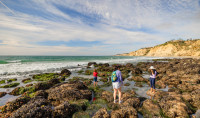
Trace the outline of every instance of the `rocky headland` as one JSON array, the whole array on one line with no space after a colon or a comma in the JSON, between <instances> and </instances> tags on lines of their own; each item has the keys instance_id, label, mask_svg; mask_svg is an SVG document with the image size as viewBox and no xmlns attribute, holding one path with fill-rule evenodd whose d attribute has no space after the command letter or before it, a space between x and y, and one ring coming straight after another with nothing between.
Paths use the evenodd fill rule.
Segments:
<instances>
[{"instance_id":1,"label":"rocky headland","mask_svg":"<svg viewBox=\"0 0 200 118\"><path fill-rule=\"evenodd\" d=\"M188 41L180 40L175 40L169 41L163 44L158 45L153 47L144 48L128 53L122 54L118 54L115 56L148 56L165 57L170 57L185 56L189 56L200 57L200 39L196 39L194 40L186 40Z\"/></svg>"},{"instance_id":2,"label":"rocky headland","mask_svg":"<svg viewBox=\"0 0 200 118\"><path fill-rule=\"evenodd\" d=\"M18 96L18 98L0 107L0 117L5 118L11 117L12 118L31 118L35 117L40 118L83 118L87 117L100 118L136 118L140 117L149 118L190 118L188 117L197 118L200 116L197 112L200 108L200 59L185 58L183 59L156 59L149 62L140 62L135 65L131 63L123 64L115 64L111 65L107 63L103 64L98 64L94 62L89 62L86 70L80 70L76 72L79 76L73 77L70 78L71 72L66 69L59 73L49 73L34 75L33 78L28 78L22 81L29 83L29 81L38 81L38 83L32 84L27 84L26 86L16 87L12 92L8 93L4 92L0 93L1 97L5 96L7 94ZM123 94L122 93L123 104L113 103L112 85L110 78L114 66L120 66L124 81L126 85L122 88ZM154 66L158 70L158 75L156 79L156 90L155 94L150 93L148 90L144 92L148 97L139 96L138 91L142 88L149 85L149 80L142 75L148 75L150 66ZM93 87L92 80L93 82L92 73L94 68L96 68L99 74L98 83L98 87ZM80 76L85 75L90 76L90 78L82 77ZM133 88L137 85L137 89ZM165 88L169 88L164 91Z\"/></svg>"}]
</instances>

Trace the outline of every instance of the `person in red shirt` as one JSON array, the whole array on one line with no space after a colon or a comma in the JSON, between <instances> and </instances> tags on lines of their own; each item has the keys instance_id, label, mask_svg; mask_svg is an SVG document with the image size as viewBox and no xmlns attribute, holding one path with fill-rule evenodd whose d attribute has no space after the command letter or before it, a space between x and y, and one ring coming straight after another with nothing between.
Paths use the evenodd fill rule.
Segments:
<instances>
[{"instance_id":1,"label":"person in red shirt","mask_svg":"<svg viewBox=\"0 0 200 118\"><path fill-rule=\"evenodd\" d=\"M94 87L97 86L97 77L98 73L95 68L93 73L94 79Z\"/></svg>"}]
</instances>

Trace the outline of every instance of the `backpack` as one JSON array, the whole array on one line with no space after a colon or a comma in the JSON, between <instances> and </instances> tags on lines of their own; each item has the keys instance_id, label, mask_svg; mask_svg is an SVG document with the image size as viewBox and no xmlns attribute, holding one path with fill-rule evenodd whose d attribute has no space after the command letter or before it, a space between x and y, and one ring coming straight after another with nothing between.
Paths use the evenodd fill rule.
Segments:
<instances>
[{"instance_id":1,"label":"backpack","mask_svg":"<svg viewBox=\"0 0 200 118\"><path fill-rule=\"evenodd\" d=\"M116 72L115 70L112 74L111 79L112 83L113 82L117 81L117 77Z\"/></svg>"}]
</instances>

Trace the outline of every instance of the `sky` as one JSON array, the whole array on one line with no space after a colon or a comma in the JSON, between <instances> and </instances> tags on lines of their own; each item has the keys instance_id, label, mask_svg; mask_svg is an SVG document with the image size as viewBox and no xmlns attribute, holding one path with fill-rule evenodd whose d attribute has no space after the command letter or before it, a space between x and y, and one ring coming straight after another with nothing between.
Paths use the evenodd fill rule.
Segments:
<instances>
[{"instance_id":1,"label":"sky","mask_svg":"<svg viewBox=\"0 0 200 118\"><path fill-rule=\"evenodd\" d=\"M141 48L154 46L173 39L196 39L200 38L200 0L0 0L0 55L61 55L72 56L83 55L87 56L92 55L112 55L134 51Z\"/></svg>"}]
</instances>

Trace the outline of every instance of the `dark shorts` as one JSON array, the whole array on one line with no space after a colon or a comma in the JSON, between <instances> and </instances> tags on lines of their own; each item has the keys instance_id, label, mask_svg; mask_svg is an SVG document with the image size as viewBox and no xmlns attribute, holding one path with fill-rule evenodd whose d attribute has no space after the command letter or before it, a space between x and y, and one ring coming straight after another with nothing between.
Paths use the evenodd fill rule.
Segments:
<instances>
[{"instance_id":1,"label":"dark shorts","mask_svg":"<svg viewBox=\"0 0 200 118\"><path fill-rule=\"evenodd\" d=\"M94 77L94 82L97 82L97 77Z\"/></svg>"}]
</instances>

